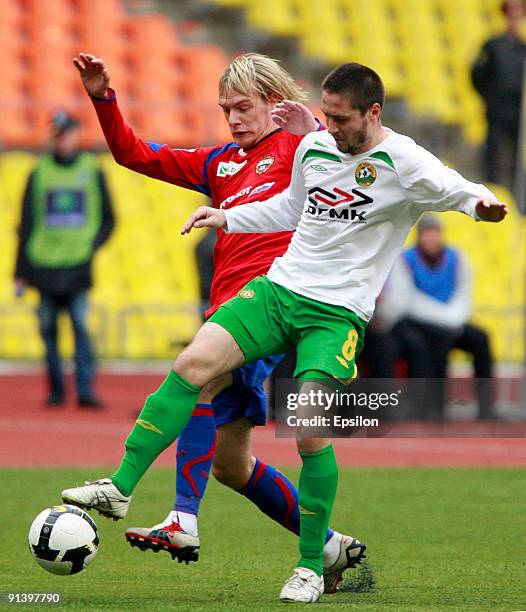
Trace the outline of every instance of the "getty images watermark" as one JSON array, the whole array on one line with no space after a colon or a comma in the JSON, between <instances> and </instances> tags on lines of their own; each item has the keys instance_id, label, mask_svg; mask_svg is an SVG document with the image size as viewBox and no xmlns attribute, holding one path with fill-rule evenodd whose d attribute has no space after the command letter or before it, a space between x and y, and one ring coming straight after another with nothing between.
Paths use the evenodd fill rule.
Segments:
<instances>
[{"instance_id":1,"label":"getty images watermark","mask_svg":"<svg viewBox=\"0 0 526 612\"><path fill-rule=\"evenodd\" d=\"M345 429L359 427L377 427L381 424L378 417L366 417L361 414L349 415L348 409L376 411L381 408L397 408L400 404L401 389L392 393L336 391L319 387L301 391L296 393L291 392L286 395L286 409L293 412L286 417L286 424L291 427L324 427ZM346 409L341 413L339 409Z\"/></svg>"},{"instance_id":2,"label":"getty images watermark","mask_svg":"<svg viewBox=\"0 0 526 612\"><path fill-rule=\"evenodd\" d=\"M336 387L333 380L320 380L303 383L300 388L297 379L278 379L275 384L274 405L277 437L293 437L299 434L303 437L482 437L526 437L526 405L521 394L513 390L518 386L509 381L506 385L497 385L490 379L466 379L462 381L450 381L442 379L371 379L360 378L348 385Z\"/></svg>"},{"instance_id":3,"label":"getty images watermark","mask_svg":"<svg viewBox=\"0 0 526 612\"><path fill-rule=\"evenodd\" d=\"M298 432L307 437L350 437L360 431L380 428L387 416L400 408L404 392L402 388L393 388L391 383L386 387L372 389L370 384L362 382L346 387L334 388L334 381L322 380L305 383L299 388L296 379L281 379L276 384L276 430L279 437L295 436Z\"/></svg>"}]
</instances>

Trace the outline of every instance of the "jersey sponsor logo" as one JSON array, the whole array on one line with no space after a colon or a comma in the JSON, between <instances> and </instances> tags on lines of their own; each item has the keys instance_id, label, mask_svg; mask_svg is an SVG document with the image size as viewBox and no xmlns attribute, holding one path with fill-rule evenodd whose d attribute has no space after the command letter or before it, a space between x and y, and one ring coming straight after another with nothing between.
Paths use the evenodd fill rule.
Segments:
<instances>
[{"instance_id":1,"label":"jersey sponsor logo","mask_svg":"<svg viewBox=\"0 0 526 612\"><path fill-rule=\"evenodd\" d=\"M305 508L301 506L299 506L299 513L305 515L315 515L316 513Z\"/></svg>"},{"instance_id":2,"label":"jersey sponsor logo","mask_svg":"<svg viewBox=\"0 0 526 612\"><path fill-rule=\"evenodd\" d=\"M242 189L236 194L228 197L222 201L219 207L221 209L225 208L229 204L241 197L251 195L251 196L265 191L271 188L275 185L275 181L262 184L253 188L253 186L249 186Z\"/></svg>"},{"instance_id":3,"label":"jersey sponsor logo","mask_svg":"<svg viewBox=\"0 0 526 612\"><path fill-rule=\"evenodd\" d=\"M274 163L275 159L273 155L267 155L259 160L256 164L255 169L257 174L259 175L267 171Z\"/></svg>"},{"instance_id":4,"label":"jersey sponsor logo","mask_svg":"<svg viewBox=\"0 0 526 612\"><path fill-rule=\"evenodd\" d=\"M251 299L255 296L255 292L253 290L249 289L244 289L240 291L238 295L242 298L245 299Z\"/></svg>"},{"instance_id":5,"label":"jersey sponsor logo","mask_svg":"<svg viewBox=\"0 0 526 612\"><path fill-rule=\"evenodd\" d=\"M312 169L319 172L325 172L328 170L324 166L316 164L311 166Z\"/></svg>"},{"instance_id":6,"label":"jersey sponsor logo","mask_svg":"<svg viewBox=\"0 0 526 612\"><path fill-rule=\"evenodd\" d=\"M219 207L221 209L225 207L232 202L237 199L244 196L249 194L252 189L252 186L248 186L239 191L237 194L228 197L222 201Z\"/></svg>"},{"instance_id":7,"label":"jersey sponsor logo","mask_svg":"<svg viewBox=\"0 0 526 612\"><path fill-rule=\"evenodd\" d=\"M306 206L305 213L312 217L317 218L327 211L328 215L324 215L323 220L327 219L341 222L366 223L366 210L357 211L356 208L373 203L374 200L356 188L352 189L350 193L336 186L332 191L325 190L319 187L309 189L308 198L310 204ZM347 207L341 207L342 204L347 204Z\"/></svg>"},{"instance_id":8,"label":"jersey sponsor logo","mask_svg":"<svg viewBox=\"0 0 526 612\"><path fill-rule=\"evenodd\" d=\"M271 182L265 183L254 188L254 189L251 193L252 196L258 194L267 190L271 188L275 183L275 181Z\"/></svg>"},{"instance_id":9,"label":"jersey sponsor logo","mask_svg":"<svg viewBox=\"0 0 526 612\"><path fill-rule=\"evenodd\" d=\"M359 186L363 187L367 187L373 184L377 177L377 172L375 167L372 163L368 162L362 162L356 167L355 174L355 179Z\"/></svg>"},{"instance_id":10,"label":"jersey sponsor logo","mask_svg":"<svg viewBox=\"0 0 526 612\"><path fill-rule=\"evenodd\" d=\"M240 171L246 164L248 160L238 163L232 161L224 162L220 162L217 169L217 176L222 178L233 175Z\"/></svg>"}]
</instances>

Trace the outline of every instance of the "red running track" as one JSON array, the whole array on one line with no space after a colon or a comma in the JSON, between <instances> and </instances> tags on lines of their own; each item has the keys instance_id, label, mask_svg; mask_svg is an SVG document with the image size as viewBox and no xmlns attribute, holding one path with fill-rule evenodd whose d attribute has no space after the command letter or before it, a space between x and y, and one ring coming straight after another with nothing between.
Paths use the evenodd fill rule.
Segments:
<instances>
[{"instance_id":1,"label":"red running track","mask_svg":"<svg viewBox=\"0 0 526 612\"><path fill-rule=\"evenodd\" d=\"M161 383L163 375L129 375L105 374L99 376L98 387L107 407L102 411L80 409L72 402L63 408L44 408L43 403L45 388L43 376L27 375L0 375L0 465L17 467L80 466L117 465L121 459L124 439L131 428L145 397ZM526 466L526 441L522 438L461 438L458 431L455 438L359 438L334 440L340 466L392 466L396 467L433 466ZM300 465L293 439L276 439L272 425L264 428L256 428L254 448L256 454L268 462L283 466ZM173 465L176 447L171 447L157 460L156 465Z\"/></svg>"}]
</instances>

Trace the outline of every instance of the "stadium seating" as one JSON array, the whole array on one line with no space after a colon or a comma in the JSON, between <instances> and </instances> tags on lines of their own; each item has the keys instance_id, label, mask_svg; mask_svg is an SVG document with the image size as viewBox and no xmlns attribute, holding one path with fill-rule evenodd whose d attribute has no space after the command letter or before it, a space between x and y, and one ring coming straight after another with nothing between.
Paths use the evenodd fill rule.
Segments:
<instances>
[{"instance_id":1,"label":"stadium seating","mask_svg":"<svg viewBox=\"0 0 526 612\"><path fill-rule=\"evenodd\" d=\"M41 148L48 140L50 111L63 106L82 117L82 145L104 145L96 117L70 60L82 48L107 59L122 110L139 133L149 139L180 147L229 141L230 136L217 104L217 77L228 60L222 50L212 45L183 45L172 20L155 13L127 14L122 0L1 0L0 5L0 42L4 60L0 65L2 92L0 99L0 145L10 148ZM353 0L212 0L222 7L244 8L249 24L279 36L297 36L304 55L330 65L351 59L372 65L383 75L389 95L406 99L411 112L450 124L460 124L468 140L478 143L484 134L482 107L470 84L468 67L483 39L500 29L499 0L369 0L366 4ZM201 196L121 169L106 155L101 157L116 202L117 231L95 260L96 285L92 293L93 308L90 324L103 357L166 357L190 339L197 326L198 281L193 254L197 233L181 239L179 229L189 212L202 202ZM507 222L500 225L475 224L458 216L445 215L448 240L465 251L475 270L475 319L490 330L498 360L520 362L523 358L523 328L525 255L523 222L513 208ZM25 180L35 160L32 154L18 152L0 154L0 242L8 256L0 258L0 356L6 358L37 358L43 353L33 312L37 297L31 290L23 300L14 299L12 278L20 204ZM71 332L62 339L64 349L72 353Z\"/></svg>"},{"instance_id":2,"label":"stadium seating","mask_svg":"<svg viewBox=\"0 0 526 612\"><path fill-rule=\"evenodd\" d=\"M19 147L35 149L44 146L49 135L49 116L60 106L82 117L81 145L91 147L104 146L101 132L72 62L72 58L80 51L89 51L105 59L112 72L112 82L131 121L148 139L160 139L174 146L187 147L230 141L230 137L217 106L217 77L228 62L226 56L218 47L207 45L184 46L178 39L174 23L169 18L156 13L126 14L122 0L1 0L0 5L0 42L4 60L0 68L2 91L0 98L0 146L8 148Z\"/></svg>"},{"instance_id":3,"label":"stadium seating","mask_svg":"<svg viewBox=\"0 0 526 612\"><path fill-rule=\"evenodd\" d=\"M469 142L476 144L484 138L485 124L482 103L470 84L469 68L483 41L501 29L503 22L499 0L369 0L365 3L353 0L271 0L264 2L258 0L214 0L220 6L244 8L249 26L268 31L277 36L297 36L302 52L308 57L325 62L329 66L350 61L357 61L371 66L382 75L389 96L405 99L411 111L446 124L461 126L464 135Z\"/></svg>"},{"instance_id":4,"label":"stadium seating","mask_svg":"<svg viewBox=\"0 0 526 612\"><path fill-rule=\"evenodd\" d=\"M0 122L0 144L9 147L40 147L46 142L49 113L60 105L75 109L86 119L82 132L83 144L89 146L104 144L92 114L86 111L89 104L71 65L71 57L83 48L105 58L112 69L114 84L132 111L132 119L156 139L161 125L179 147L229 140L215 105L217 72L226 64L226 57L219 48L205 45L184 46L179 40L173 21L157 13L126 14L122 0L3 0L0 4L0 42L5 60L0 67L0 79L10 95L0 98L0 113L9 120ZM498 0L371 0L365 5L357 0L215 0L221 7L244 7L249 25L278 35L297 36L304 56L333 65L351 59L369 64L383 75L389 96L405 98L411 111L447 124L460 125L469 142L478 143L483 138L485 127L482 104L470 84L469 66L484 39L498 31L502 24Z\"/></svg>"}]
</instances>

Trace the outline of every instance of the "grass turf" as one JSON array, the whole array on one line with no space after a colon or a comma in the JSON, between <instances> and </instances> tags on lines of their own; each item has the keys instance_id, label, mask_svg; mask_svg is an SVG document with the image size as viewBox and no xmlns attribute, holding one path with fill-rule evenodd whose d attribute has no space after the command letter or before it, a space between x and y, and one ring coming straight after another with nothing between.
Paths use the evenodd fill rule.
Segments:
<instances>
[{"instance_id":1,"label":"grass turf","mask_svg":"<svg viewBox=\"0 0 526 612\"><path fill-rule=\"evenodd\" d=\"M87 570L75 576L60 577L46 573L32 560L27 548L27 531L35 515L45 507L58 502L60 489L106 473L99 469L45 469L39 470L3 469L2 476L0 591L63 592L64 608L83 610L209 610L220 611L284 609L276 600L284 580L289 576L297 558L297 538L263 516L245 499L212 482L202 507L200 524L201 560L188 566L176 564L167 553L141 552L128 546L123 537L124 526L149 526L163 518L170 508L174 475L169 469L153 469L139 486L127 520L114 523L94 514L101 538L98 556ZM340 485L332 523L339 530L355 535L368 544L369 567L374 571L375 587L367 592L345 592L322 597L322 605L341 609L414 611L455 610L522 610L526 604L526 565L524 559L526 490L523 469L349 469L340 471ZM354 576L355 588L366 590L371 578L367 572ZM295 481L298 471L285 470Z\"/></svg>"}]
</instances>

